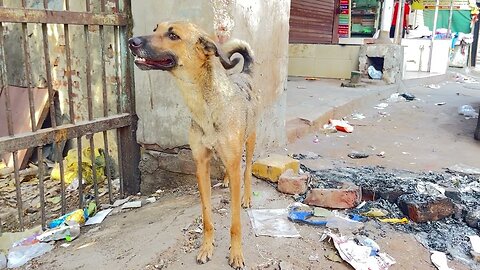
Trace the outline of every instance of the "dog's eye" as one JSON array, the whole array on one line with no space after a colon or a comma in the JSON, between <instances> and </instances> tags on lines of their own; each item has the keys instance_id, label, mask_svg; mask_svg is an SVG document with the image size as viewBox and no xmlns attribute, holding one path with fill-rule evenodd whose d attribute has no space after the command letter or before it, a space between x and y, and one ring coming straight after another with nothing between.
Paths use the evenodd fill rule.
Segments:
<instances>
[{"instance_id":1,"label":"dog's eye","mask_svg":"<svg viewBox=\"0 0 480 270\"><path fill-rule=\"evenodd\" d=\"M156 31L158 27L158 23L153 30L153 32L157 32Z\"/></svg>"},{"instance_id":2,"label":"dog's eye","mask_svg":"<svg viewBox=\"0 0 480 270\"><path fill-rule=\"evenodd\" d=\"M174 33L169 33L168 35L169 39L174 40L178 40L181 38L179 36Z\"/></svg>"}]
</instances>

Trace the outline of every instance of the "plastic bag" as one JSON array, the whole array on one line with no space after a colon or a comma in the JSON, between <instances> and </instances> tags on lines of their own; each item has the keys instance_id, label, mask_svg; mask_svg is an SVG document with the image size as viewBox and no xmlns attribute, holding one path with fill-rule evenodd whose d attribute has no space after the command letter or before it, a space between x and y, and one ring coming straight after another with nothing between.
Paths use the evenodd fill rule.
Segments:
<instances>
[{"instance_id":1,"label":"plastic bag","mask_svg":"<svg viewBox=\"0 0 480 270\"><path fill-rule=\"evenodd\" d=\"M478 118L478 114L475 110L471 105L461 105L463 106L459 107L458 112L460 115L464 115L465 117Z\"/></svg>"},{"instance_id":2,"label":"plastic bag","mask_svg":"<svg viewBox=\"0 0 480 270\"><path fill-rule=\"evenodd\" d=\"M0 253L0 269L2 269L6 268L7 264L6 256L1 252Z\"/></svg>"},{"instance_id":3,"label":"plastic bag","mask_svg":"<svg viewBox=\"0 0 480 270\"><path fill-rule=\"evenodd\" d=\"M378 80L382 79L383 73L382 75L382 71L380 71L376 70L373 66L369 66L367 70L368 73L371 78L374 79Z\"/></svg>"},{"instance_id":4,"label":"plastic bag","mask_svg":"<svg viewBox=\"0 0 480 270\"><path fill-rule=\"evenodd\" d=\"M8 268L14 268L19 267L25 264L32 259L40 256L52 250L55 247L49 243L36 243L32 245L22 246L17 246L10 249L8 256Z\"/></svg>"}]
</instances>

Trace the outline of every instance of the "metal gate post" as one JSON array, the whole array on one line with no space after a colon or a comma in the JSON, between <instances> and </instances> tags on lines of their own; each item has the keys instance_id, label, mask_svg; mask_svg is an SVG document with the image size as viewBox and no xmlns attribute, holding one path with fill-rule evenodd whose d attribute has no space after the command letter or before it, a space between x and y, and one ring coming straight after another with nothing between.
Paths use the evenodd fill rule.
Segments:
<instances>
[{"instance_id":1,"label":"metal gate post","mask_svg":"<svg viewBox=\"0 0 480 270\"><path fill-rule=\"evenodd\" d=\"M118 152L123 154L119 159L121 163L120 171L123 181L121 184L122 195L127 194L135 194L140 192L140 181L141 183L139 166L140 156L140 146L136 140L136 135L138 118L136 114L135 91L133 69L133 61L132 56L128 50L126 44L127 40L132 36L133 30L133 21L130 0L125 1L124 11L128 18L128 23L125 31L121 31L121 35L120 42L123 43L121 47L121 54L124 55L125 75L123 79L125 87L131 90L126 92L128 103L125 109L132 117L132 121L130 126L125 127L118 129L119 143L119 147L123 150Z\"/></svg>"}]
</instances>

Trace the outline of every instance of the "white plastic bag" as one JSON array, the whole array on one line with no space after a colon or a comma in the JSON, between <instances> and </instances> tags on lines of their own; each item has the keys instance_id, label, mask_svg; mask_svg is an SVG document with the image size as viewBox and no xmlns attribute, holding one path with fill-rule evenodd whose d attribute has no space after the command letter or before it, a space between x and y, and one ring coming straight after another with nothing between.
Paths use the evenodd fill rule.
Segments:
<instances>
[{"instance_id":1,"label":"white plastic bag","mask_svg":"<svg viewBox=\"0 0 480 270\"><path fill-rule=\"evenodd\" d=\"M9 250L8 259L8 268L14 268L19 267L23 265L32 259L40 256L52 250L55 247L49 243L36 243L32 245L20 246L14 247Z\"/></svg>"}]
</instances>

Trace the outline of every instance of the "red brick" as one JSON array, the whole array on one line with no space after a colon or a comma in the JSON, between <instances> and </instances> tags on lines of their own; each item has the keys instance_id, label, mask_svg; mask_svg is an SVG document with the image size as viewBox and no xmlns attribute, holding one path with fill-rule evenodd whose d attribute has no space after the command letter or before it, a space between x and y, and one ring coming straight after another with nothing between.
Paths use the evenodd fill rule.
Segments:
<instances>
[{"instance_id":1,"label":"red brick","mask_svg":"<svg viewBox=\"0 0 480 270\"><path fill-rule=\"evenodd\" d=\"M455 211L455 206L451 199L446 197L433 197L428 195L420 194L406 194L398 197L398 204L403 213L409 217L412 220L418 223L426 222L431 221L436 221L452 215Z\"/></svg>"},{"instance_id":2,"label":"red brick","mask_svg":"<svg viewBox=\"0 0 480 270\"><path fill-rule=\"evenodd\" d=\"M283 173L279 178L277 187L279 191L284 193L291 194L302 194L306 192L307 190L307 186L308 174L297 174L291 169L289 169Z\"/></svg>"},{"instance_id":3,"label":"red brick","mask_svg":"<svg viewBox=\"0 0 480 270\"><path fill-rule=\"evenodd\" d=\"M342 209L352 208L357 206L361 201L362 197L362 193L361 188L351 183L344 182L342 184L342 188L337 189L333 188L316 188L309 191L305 200L305 203L311 205L329 208Z\"/></svg>"}]
</instances>

